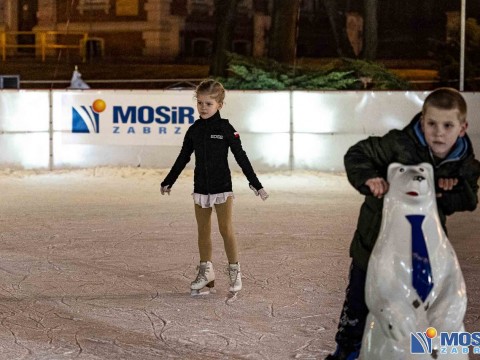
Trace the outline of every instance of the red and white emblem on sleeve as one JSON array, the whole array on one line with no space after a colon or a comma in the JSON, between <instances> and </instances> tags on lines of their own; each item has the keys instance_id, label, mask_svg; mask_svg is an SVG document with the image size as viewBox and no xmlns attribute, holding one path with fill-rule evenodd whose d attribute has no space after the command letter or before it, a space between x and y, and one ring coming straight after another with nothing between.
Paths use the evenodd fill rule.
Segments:
<instances>
[{"instance_id":1,"label":"red and white emblem on sleeve","mask_svg":"<svg viewBox=\"0 0 480 360\"><path fill-rule=\"evenodd\" d=\"M234 132L234 136L235 138L239 138L240 136L241 135L237 132Z\"/></svg>"}]
</instances>

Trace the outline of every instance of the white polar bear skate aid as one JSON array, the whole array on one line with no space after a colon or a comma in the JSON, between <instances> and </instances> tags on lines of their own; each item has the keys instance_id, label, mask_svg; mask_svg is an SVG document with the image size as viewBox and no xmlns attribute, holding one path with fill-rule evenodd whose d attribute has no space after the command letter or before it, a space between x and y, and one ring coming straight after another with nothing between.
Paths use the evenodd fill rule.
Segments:
<instances>
[{"instance_id":1,"label":"white polar bear skate aid","mask_svg":"<svg viewBox=\"0 0 480 360\"><path fill-rule=\"evenodd\" d=\"M439 332L464 332L463 321L467 303L465 284L456 255L441 225L437 209L433 167L427 163L410 166L394 163L388 167L388 180L390 187L384 199L381 228L368 265L365 292L366 302L369 310L359 359L368 360L414 360L437 359L468 360L468 354L441 353Z\"/></svg>"}]
</instances>

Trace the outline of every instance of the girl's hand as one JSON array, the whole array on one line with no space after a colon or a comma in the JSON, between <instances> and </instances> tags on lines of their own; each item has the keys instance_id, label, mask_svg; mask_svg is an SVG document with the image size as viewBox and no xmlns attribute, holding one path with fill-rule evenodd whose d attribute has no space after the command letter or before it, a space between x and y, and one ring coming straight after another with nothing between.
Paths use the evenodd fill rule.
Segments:
<instances>
[{"instance_id":1,"label":"girl's hand","mask_svg":"<svg viewBox=\"0 0 480 360\"><path fill-rule=\"evenodd\" d=\"M267 192L262 188L257 191L252 185L249 185L249 186L252 190L256 196L260 196L263 201L265 201L269 196Z\"/></svg>"},{"instance_id":2,"label":"girl's hand","mask_svg":"<svg viewBox=\"0 0 480 360\"><path fill-rule=\"evenodd\" d=\"M454 189L452 188L458 184L458 179L456 178L439 178L438 181L438 187L443 190L448 191ZM437 193L437 197L441 197L442 195L442 193Z\"/></svg>"},{"instance_id":3,"label":"girl's hand","mask_svg":"<svg viewBox=\"0 0 480 360\"><path fill-rule=\"evenodd\" d=\"M170 185L165 185L167 186L160 186L160 189L161 195L164 195L166 192L169 196L171 191Z\"/></svg>"},{"instance_id":4,"label":"girl's hand","mask_svg":"<svg viewBox=\"0 0 480 360\"><path fill-rule=\"evenodd\" d=\"M365 183L366 187L367 185L374 196L378 198L382 198L384 194L388 193L389 186L388 182L384 179L380 177L375 177L377 178L372 178L367 180Z\"/></svg>"},{"instance_id":5,"label":"girl's hand","mask_svg":"<svg viewBox=\"0 0 480 360\"><path fill-rule=\"evenodd\" d=\"M268 194L263 188L259 190L258 189L258 194L264 202L269 196Z\"/></svg>"}]
</instances>

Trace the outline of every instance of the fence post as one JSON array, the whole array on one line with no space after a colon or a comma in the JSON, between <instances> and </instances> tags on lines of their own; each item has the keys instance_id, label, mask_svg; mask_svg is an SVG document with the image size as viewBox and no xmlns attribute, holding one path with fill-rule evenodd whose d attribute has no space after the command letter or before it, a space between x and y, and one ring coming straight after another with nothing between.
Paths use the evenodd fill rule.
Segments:
<instances>
[{"instance_id":1,"label":"fence post","mask_svg":"<svg viewBox=\"0 0 480 360\"><path fill-rule=\"evenodd\" d=\"M88 33L84 33L83 38L84 39L80 41L80 52L82 55L82 62L85 63L86 63L87 59L87 53L86 49L88 38Z\"/></svg>"},{"instance_id":2,"label":"fence post","mask_svg":"<svg viewBox=\"0 0 480 360\"><path fill-rule=\"evenodd\" d=\"M54 148L53 144L54 138L53 140L54 135L53 126L53 91L51 88L49 91L49 170L52 171L54 167L54 153L53 155Z\"/></svg>"},{"instance_id":3,"label":"fence post","mask_svg":"<svg viewBox=\"0 0 480 360\"><path fill-rule=\"evenodd\" d=\"M289 143L289 170L293 172L294 164L294 131L293 110L293 90L289 90Z\"/></svg>"},{"instance_id":4,"label":"fence post","mask_svg":"<svg viewBox=\"0 0 480 360\"><path fill-rule=\"evenodd\" d=\"M0 43L2 51L2 60L5 61L6 61L6 32L2 32L0 38Z\"/></svg>"},{"instance_id":5,"label":"fence post","mask_svg":"<svg viewBox=\"0 0 480 360\"><path fill-rule=\"evenodd\" d=\"M42 58L42 62L45 62L46 58L46 34L45 32L41 32L40 34L41 50Z\"/></svg>"}]
</instances>

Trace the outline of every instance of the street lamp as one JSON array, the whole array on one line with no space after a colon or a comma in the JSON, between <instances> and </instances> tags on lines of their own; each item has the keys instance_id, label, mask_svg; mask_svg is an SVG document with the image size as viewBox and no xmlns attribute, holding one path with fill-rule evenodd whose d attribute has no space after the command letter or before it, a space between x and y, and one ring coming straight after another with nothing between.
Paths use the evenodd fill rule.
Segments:
<instances>
[{"instance_id":1,"label":"street lamp","mask_svg":"<svg viewBox=\"0 0 480 360\"><path fill-rule=\"evenodd\" d=\"M466 0L461 0L461 28L460 51L460 70L459 85L459 89L460 91L464 91L464 84L465 62L465 40L466 8Z\"/></svg>"}]
</instances>

